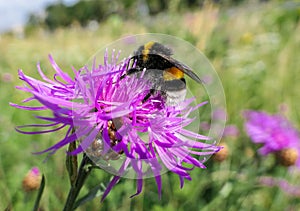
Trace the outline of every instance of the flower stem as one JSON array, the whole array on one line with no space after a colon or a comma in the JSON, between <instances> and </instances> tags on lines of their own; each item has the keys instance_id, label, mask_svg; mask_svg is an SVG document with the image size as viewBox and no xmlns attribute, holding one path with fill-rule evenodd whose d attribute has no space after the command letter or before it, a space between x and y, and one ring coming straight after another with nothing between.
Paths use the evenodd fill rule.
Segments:
<instances>
[{"instance_id":1,"label":"flower stem","mask_svg":"<svg viewBox=\"0 0 300 211\"><path fill-rule=\"evenodd\" d=\"M89 158L89 157L84 154L81 162L76 180L74 185L72 185L68 195L68 197L64 208L63 211L72 211L75 204L76 199L85 181L85 180L88 176L93 168L91 168L92 166L92 162Z\"/></svg>"},{"instance_id":2,"label":"flower stem","mask_svg":"<svg viewBox=\"0 0 300 211\"><path fill-rule=\"evenodd\" d=\"M42 175L42 179L40 185L39 191L34 205L33 211L37 211L39 210L39 206L42 195L44 190L45 184L45 177L46 176Z\"/></svg>"}]
</instances>

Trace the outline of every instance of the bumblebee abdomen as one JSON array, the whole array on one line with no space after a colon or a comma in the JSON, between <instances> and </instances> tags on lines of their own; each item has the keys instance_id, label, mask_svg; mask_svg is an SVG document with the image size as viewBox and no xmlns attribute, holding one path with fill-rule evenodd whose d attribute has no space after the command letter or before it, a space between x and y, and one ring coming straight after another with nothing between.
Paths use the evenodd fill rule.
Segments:
<instances>
[{"instance_id":1,"label":"bumblebee abdomen","mask_svg":"<svg viewBox=\"0 0 300 211\"><path fill-rule=\"evenodd\" d=\"M166 91L164 92L165 98L165 103L169 106L177 106L182 102L185 100L186 94L186 90L185 88L183 89L171 91Z\"/></svg>"}]
</instances>

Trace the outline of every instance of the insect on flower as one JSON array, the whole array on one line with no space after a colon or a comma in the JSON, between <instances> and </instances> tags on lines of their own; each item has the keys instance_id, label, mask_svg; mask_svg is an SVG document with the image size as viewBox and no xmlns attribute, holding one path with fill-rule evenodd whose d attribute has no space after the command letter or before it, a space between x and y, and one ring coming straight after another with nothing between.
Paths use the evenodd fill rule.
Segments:
<instances>
[{"instance_id":1,"label":"insect on flower","mask_svg":"<svg viewBox=\"0 0 300 211\"><path fill-rule=\"evenodd\" d=\"M133 61L131 66L126 73L127 76L138 73L143 74L143 77L151 82L152 86L150 92L143 101L146 101L150 96L158 91L163 96L165 100L167 105L171 105L176 106L185 99L186 93L186 81L183 74L185 74L192 78L192 79L198 83L202 83L202 80L193 72L191 68L181 62L177 60L172 57L172 50L158 42L151 41L141 46L134 52L134 55L129 59Z\"/></svg>"}]
</instances>

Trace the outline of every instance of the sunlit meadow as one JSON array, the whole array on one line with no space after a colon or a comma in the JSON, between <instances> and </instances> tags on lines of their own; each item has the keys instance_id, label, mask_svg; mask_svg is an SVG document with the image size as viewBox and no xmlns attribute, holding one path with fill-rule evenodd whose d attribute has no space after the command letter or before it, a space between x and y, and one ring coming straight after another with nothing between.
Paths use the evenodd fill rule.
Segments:
<instances>
[{"instance_id":1,"label":"sunlit meadow","mask_svg":"<svg viewBox=\"0 0 300 211\"><path fill-rule=\"evenodd\" d=\"M10 107L9 102L19 103L25 98L23 93L15 89L15 85L23 85L16 74L19 67L28 75L38 77L36 65L39 61L42 68L50 78L53 73L48 58L48 54L52 55L58 65L65 71L72 73L72 66L78 69L89 60L92 55L109 43L127 35L151 32L168 34L182 38L200 49L209 59L218 73L223 85L226 97L228 119L227 124L236 127L230 127L220 143L226 146L226 152L219 158L211 159L206 163L207 169L194 169L191 174L193 181L187 181L183 189L179 189L180 183L176 175L168 174L162 175L162 198L158 198L155 180L146 180L142 193L134 198L128 198L136 191L135 180L121 180L104 201L100 203L101 194L82 206L78 210L217 210L300 210L300 170L294 166L287 167L280 165L273 155L262 156L257 150L262 146L252 143L245 130L243 112L247 110L261 110L271 114L278 113L287 118L296 129L300 129L300 82L300 49L300 10L298 3L270 3L244 4L236 7L224 8L209 4L204 5L203 9L181 14L171 12L142 20L123 21L118 15L113 15L96 29L90 28L81 28L75 24L70 28L48 32L41 29L34 29L25 35L21 33L0 35L0 109L0 138L0 210L10 207L14 210L31 210L37 193L25 191L22 187L23 178L32 167L37 166L46 177L46 186L40 204L41 210L61 210L66 199L70 185L65 167L65 151L61 150L49 157L45 154L35 156L31 153L47 148L57 142L57 137L64 134L27 136L16 132L14 127L34 122L35 114ZM93 171L79 195L84 195L92 188L101 184L106 185L112 176L103 171ZM159 24L162 19L166 24Z\"/></svg>"}]
</instances>

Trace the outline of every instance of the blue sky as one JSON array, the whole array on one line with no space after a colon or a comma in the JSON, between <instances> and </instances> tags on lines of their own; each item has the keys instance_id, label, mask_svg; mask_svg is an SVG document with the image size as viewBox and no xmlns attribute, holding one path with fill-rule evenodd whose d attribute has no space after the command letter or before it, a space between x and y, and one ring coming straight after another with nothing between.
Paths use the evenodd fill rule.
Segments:
<instances>
[{"instance_id":1,"label":"blue sky","mask_svg":"<svg viewBox=\"0 0 300 211\"><path fill-rule=\"evenodd\" d=\"M26 23L28 15L33 12L42 13L44 7L49 4L52 3L59 2L60 0L39 0L35 1L25 0L0 0L0 32L6 31L16 27L24 25ZM77 1L78 0L61 0L63 2L67 4L71 4Z\"/></svg>"}]
</instances>

